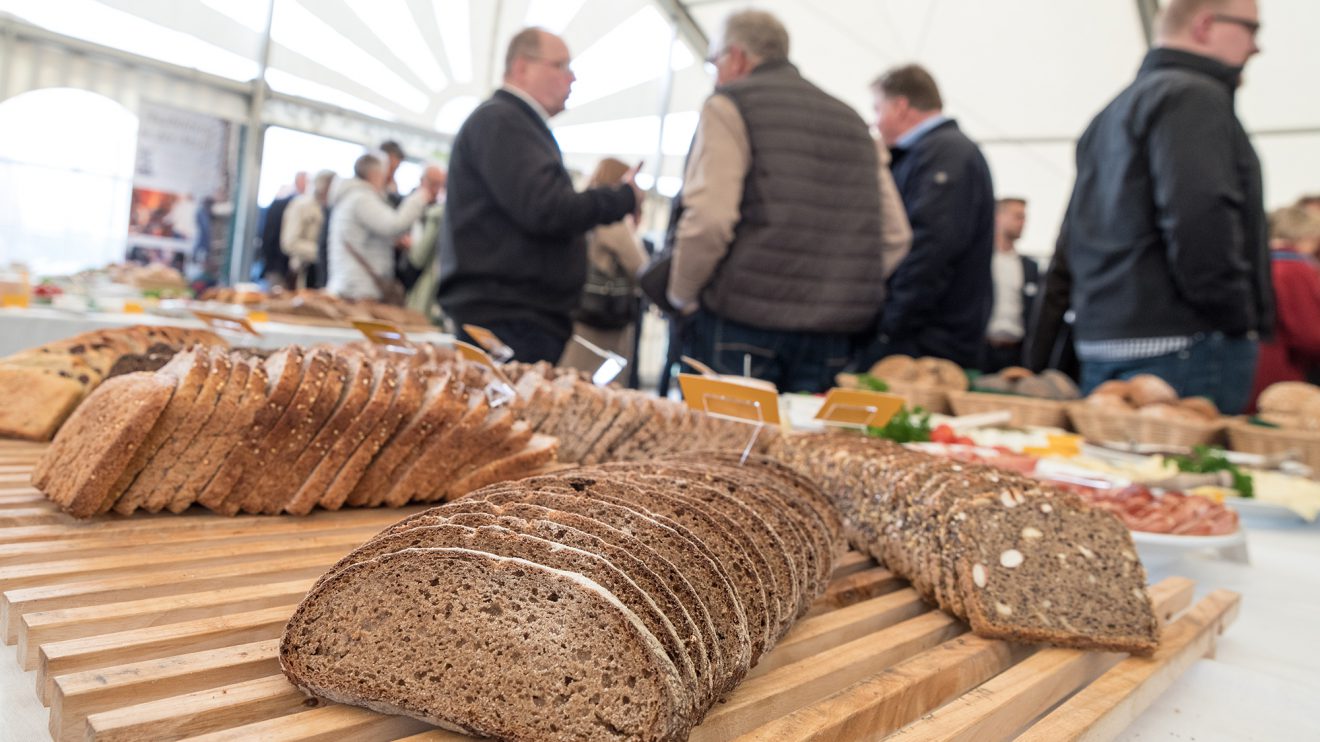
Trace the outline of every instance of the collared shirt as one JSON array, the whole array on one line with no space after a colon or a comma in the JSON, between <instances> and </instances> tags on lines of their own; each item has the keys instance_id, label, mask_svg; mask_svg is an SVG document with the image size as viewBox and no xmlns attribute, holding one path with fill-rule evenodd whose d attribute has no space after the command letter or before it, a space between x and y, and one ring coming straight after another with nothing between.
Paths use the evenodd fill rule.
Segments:
<instances>
[{"instance_id":1,"label":"collared shirt","mask_svg":"<svg viewBox=\"0 0 1320 742\"><path fill-rule=\"evenodd\" d=\"M943 123L951 119L943 114L937 114L909 129L906 133L899 137L893 146L898 149L906 149L913 146L928 132Z\"/></svg>"},{"instance_id":2,"label":"collared shirt","mask_svg":"<svg viewBox=\"0 0 1320 742\"><path fill-rule=\"evenodd\" d=\"M511 94L517 97L526 103L540 116L542 120L548 122L550 116L546 109L529 94L521 89L507 82L502 85L502 89Z\"/></svg>"},{"instance_id":3,"label":"collared shirt","mask_svg":"<svg viewBox=\"0 0 1320 742\"><path fill-rule=\"evenodd\" d=\"M1016 252L996 249L991 266L994 285L994 298L993 309L987 331L988 338L995 340L1021 341L1024 337L1022 295L1024 280L1024 271L1021 258Z\"/></svg>"}]
</instances>

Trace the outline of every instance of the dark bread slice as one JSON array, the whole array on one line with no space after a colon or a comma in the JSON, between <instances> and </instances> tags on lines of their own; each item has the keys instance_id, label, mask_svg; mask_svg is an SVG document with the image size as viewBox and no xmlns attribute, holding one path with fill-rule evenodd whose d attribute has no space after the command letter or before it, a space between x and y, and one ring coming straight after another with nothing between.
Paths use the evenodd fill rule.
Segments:
<instances>
[{"instance_id":1,"label":"dark bread slice","mask_svg":"<svg viewBox=\"0 0 1320 742\"><path fill-rule=\"evenodd\" d=\"M480 451L450 474L450 478L457 482L490 463L516 454L523 450L536 434L524 420L510 418L507 433L500 440ZM457 496L446 487L445 492L446 497ZM547 436L541 436L546 440L555 440L557 446L558 440Z\"/></svg>"},{"instance_id":2,"label":"dark bread slice","mask_svg":"<svg viewBox=\"0 0 1320 742\"><path fill-rule=\"evenodd\" d=\"M712 620L717 642L726 656L726 692L743 678L759 656L755 639L749 631L748 617L735 585L713 551L680 525L662 517L656 517L626 506L595 499L576 491L530 490L518 484L485 488L443 507L453 507L477 500L508 507L530 504L599 521L644 543L681 573L698 593Z\"/></svg>"},{"instance_id":3,"label":"dark bread slice","mask_svg":"<svg viewBox=\"0 0 1320 742\"><path fill-rule=\"evenodd\" d=\"M425 501L434 501L445 496L449 488L448 484L461 478L460 472L472 465L488 460L513 433L513 429L517 421L514 410L505 407L489 410L479 425L469 432L462 433L457 439L452 458L448 460L439 480L430 492L419 493L414 499ZM556 455L563 444L562 440L557 440Z\"/></svg>"},{"instance_id":4,"label":"dark bread slice","mask_svg":"<svg viewBox=\"0 0 1320 742\"><path fill-rule=\"evenodd\" d=\"M181 472L184 478L170 504L171 511L180 512L194 502L198 502L207 485L234 450L243 432L250 426L254 416L266 399L269 380L263 363L257 359L249 359L243 362L248 370L241 387L232 387L221 402L221 408L213 418L214 422L201 432L184 455L184 460L191 464Z\"/></svg>"},{"instance_id":5,"label":"dark bread slice","mask_svg":"<svg viewBox=\"0 0 1320 742\"><path fill-rule=\"evenodd\" d=\"M507 557L521 558L546 567L583 575L609 591L640 619L643 624L665 649L666 656L682 678L685 687L682 701L684 714L691 718L697 714L698 700L694 693L697 681L694 665L672 622L647 589L598 552L585 550L559 541L516 531L501 525L485 524L476 527L449 522L441 525L417 527L382 537L374 538L352 552L328 570L322 580L329 579L347 567L385 554L412 548L462 548Z\"/></svg>"},{"instance_id":6,"label":"dark bread slice","mask_svg":"<svg viewBox=\"0 0 1320 742\"><path fill-rule=\"evenodd\" d=\"M328 385L334 387L331 391L337 396L342 387L332 384L333 354L323 348L308 348L304 355L302 377L290 401L280 416L253 448L253 457L234 485L235 493L241 493L241 500L237 500L240 511L253 514L265 511L276 496L260 488L260 483L270 468L288 465L296 455L292 452L313 433L311 426L320 422L315 419L318 401ZM283 499L285 492L277 498Z\"/></svg>"},{"instance_id":7,"label":"dark bread slice","mask_svg":"<svg viewBox=\"0 0 1320 742\"><path fill-rule=\"evenodd\" d=\"M581 459L583 464L590 465L606 461L609 453L617 442L635 432L644 421L641 400L647 398L644 393L625 390L614 393L620 407L618 413L597 439L587 450Z\"/></svg>"},{"instance_id":8,"label":"dark bread slice","mask_svg":"<svg viewBox=\"0 0 1320 742\"><path fill-rule=\"evenodd\" d=\"M375 506L383 503L396 507L402 505L406 500L391 502L390 496L399 483L398 476L409 462L415 460L417 452L433 433L443 430L459 417L463 409L463 399L460 395L460 383L448 373L431 379L415 414L401 424L390 439L381 448L366 469L349 497L349 502Z\"/></svg>"},{"instance_id":9,"label":"dark bread slice","mask_svg":"<svg viewBox=\"0 0 1320 742\"><path fill-rule=\"evenodd\" d=\"M735 501L712 489L695 484L682 490L662 478L633 474L604 473L582 470L584 474L618 478L632 487L622 489L618 499L636 503L648 511L666 516L690 529L707 544L723 539L742 550L765 591L768 637L765 652L790 628L798 612L799 586L795 568L781 539L761 516Z\"/></svg>"},{"instance_id":10,"label":"dark bread slice","mask_svg":"<svg viewBox=\"0 0 1320 742\"><path fill-rule=\"evenodd\" d=\"M106 512L111 508L123 515L128 515L144 503L151 490L152 481L138 482L138 476L153 458L193 412L210 372L209 354L203 349L181 352L157 373L177 378L176 391L146 439L138 449L129 465L120 476L109 496L98 508L98 512Z\"/></svg>"},{"instance_id":11,"label":"dark bread slice","mask_svg":"<svg viewBox=\"0 0 1320 742\"><path fill-rule=\"evenodd\" d=\"M616 391L592 387L591 398L587 403L583 415L574 427L574 434L569 440L572 445L568 455L570 461L582 463L587 454L607 428L612 424L624 407L625 398Z\"/></svg>"},{"instance_id":12,"label":"dark bread slice","mask_svg":"<svg viewBox=\"0 0 1320 742\"><path fill-rule=\"evenodd\" d=\"M637 460L641 451L654 439L659 436L668 435L670 422L675 412L675 405L667 400L647 399L642 402L641 414L643 421L631 435L618 440L605 457L605 461L622 461Z\"/></svg>"},{"instance_id":13,"label":"dark bread slice","mask_svg":"<svg viewBox=\"0 0 1320 742\"><path fill-rule=\"evenodd\" d=\"M355 418L363 412L373 390L373 369L361 354L340 352L336 362L343 365L345 382L343 395L325 423L303 450L293 464L278 475L271 485L274 490L286 493L286 499L280 507L283 512L304 516L313 509L319 500L320 493L302 487L327 455L332 447L347 431Z\"/></svg>"},{"instance_id":14,"label":"dark bread slice","mask_svg":"<svg viewBox=\"0 0 1320 742\"><path fill-rule=\"evenodd\" d=\"M358 449L381 424L393 404L399 390L399 378L394 366L385 361L371 361L364 372L370 376L370 390L367 402L339 436L330 443L330 448L294 494L292 500L303 504L296 509L290 508L288 512L303 513L318 504L327 509L338 509L356 482L356 477L352 478L352 484L334 490L334 485L344 467L352 460Z\"/></svg>"},{"instance_id":15,"label":"dark bread slice","mask_svg":"<svg viewBox=\"0 0 1320 742\"><path fill-rule=\"evenodd\" d=\"M232 514L236 513L245 493L235 491L234 485L257 455L259 446L265 435L287 409L301 382L304 369L304 352L299 346L291 346L273 354L263 362L267 387L264 395L246 395L244 401L244 409L240 412L239 428L233 431L226 442L230 450L199 494L198 501L204 506L221 513ZM254 379L250 374L249 383Z\"/></svg>"},{"instance_id":16,"label":"dark bread slice","mask_svg":"<svg viewBox=\"0 0 1320 742\"><path fill-rule=\"evenodd\" d=\"M1023 503L1010 507L994 498L977 498L960 508L969 515L962 527L962 551L959 586L970 624L977 635L1020 642L1046 642L1060 646L1150 654L1158 645L1158 623L1146 587L1146 576L1128 530L1113 514L1049 497L1027 496Z\"/></svg>"},{"instance_id":17,"label":"dark bread slice","mask_svg":"<svg viewBox=\"0 0 1320 742\"><path fill-rule=\"evenodd\" d=\"M249 499L260 505L260 512L267 514L279 514L301 480L292 479L294 467L307 448L342 404L349 392L351 383L349 362L333 350L328 356L328 366L323 385L302 419L295 421L292 430L287 436L275 438L272 450L273 463L263 468L255 482L251 485L253 492Z\"/></svg>"},{"instance_id":18,"label":"dark bread slice","mask_svg":"<svg viewBox=\"0 0 1320 742\"><path fill-rule=\"evenodd\" d=\"M459 450L472 443L471 438L486 422L491 412L488 400L484 392L478 388L467 388L459 401L464 405L458 418L450 425L432 435L424 444L424 449L405 471L400 473L394 485L394 497L404 502L413 501L433 501L442 497L450 481L448 474L458 466L456 459L463 454Z\"/></svg>"},{"instance_id":19,"label":"dark bread slice","mask_svg":"<svg viewBox=\"0 0 1320 742\"><path fill-rule=\"evenodd\" d=\"M170 512L179 513L191 506L198 494L197 489L189 489L185 486L197 470L205 468L206 457L215 438L228 429L248 389L249 378L253 371L253 362L244 360L239 355L226 353L225 358L230 367L230 372L210 417L205 421L156 486L154 497L163 491L168 498L164 505Z\"/></svg>"},{"instance_id":20,"label":"dark bread slice","mask_svg":"<svg viewBox=\"0 0 1320 742\"><path fill-rule=\"evenodd\" d=\"M409 525L388 529L377 538L399 530L449 522L473 527L494 523L515 531L599 553L645 588L654 579L662 582L661 599L668 606L669 595L677 602L678 613L671 607L665 609L672 623L687 640L690 655L694 660L702 686L712 704L726 688L729 661L717 643L715 629L708 611L689 581L667 560L639 540L596 519L525 503L501 505L471 499L429 511L424 515L409 519Z\"/></svg>"},{"instance_id":21,"label":"dark bread slice","mask_svg":"<svg viewBox=\"0 0 1320 742\"><path fill-rule=\"evenodd\" d=\"M679 512L684 521L641 504L639 486L618 481L610 476L578 475L575 470L563 474L529 478L516 483L521 488L544 492L576 493L601 503L623 507L668 526L680 528L691 541L705 547L716 562L726 573L743 608L752 649L752 665L772 646L779 621L778 608L769 567L756 545L746 534L737 533L729 526L697 508L676 505L670 509ZM492 496L479 491L473 495L492 501Z\"/></svg>"},{"instance_id":22,"label":"dark bread slice","mask_svg":"<svg viewBox=\"0 0 1320 742\"><path fill-rule=\"evenodd\" d=\"M524 445L522 449L486 463L445 486L446 498L451 499L458 498L483 487L500 482L519 479L541 472L546 466L555 463L558 443L558 439L549 436L533 435ZM521 439L521 434L517 434L517 439Z\"/></svg>"},{"instance_id":23,"label":"dark bread slice","mask_svg":"<svg viewBox=\"0 0 1320 742\"><path fill-rule=\"evenodd\" d=\"M579 574L547 568L529 561L463 549L441 548L398 551L350 567L310 592L288 622L280 643L280 665L293 684L312 694L389 713L402 713L451 729L505 739L670 740L685 737L691 725L680 713L681 682L660 645L634 614L602 587Z\"/></svg>"},{"instance_id":24,"label":"dark bread slice","mask_svg":"<svg viewBox=\"0 0 1320 742\"><path fill-rule=\"evenodd\" d=\"M143 373L116 377L98 387L70 417L33 470L32 483L66 512L76 517L91 517L111 495L113 487L151 431L175 392L176 378L163 374Z\"/></svg>"},{"instance_id":25,"label":"dark bread slice","mask_svg":"<svg viewBox=\"0 0 1320 742\"><path fill-rule=\"evenodd\" d=\"M355 489L358 482L374 458L404 422L417 413L427 388L427 379L422 375L403 366L397 366L390 370L396 377L397 391L384 415L352 454L327 490L326 498L353 506L368 505L368 498L375 494ZM326 507L324 498L322 505Z\"/></svg>"},{"instance_id":26,"label":"dark bread slice","mask_svg":"<svg viewBox=\"0 0 1320 742\"><path fill-rule=\"evenodd\" d=\"M209 353L209 372L189 415L162 447L139 475L134 487L141 485L148 490L141 507L148 512L155 513L168 506L176 493L165 486L171 471L180 464L181 459L199 433L210 421L216 410L233 373L233 362L227 350L217 348Z\"/></svg>"}]
</instances>

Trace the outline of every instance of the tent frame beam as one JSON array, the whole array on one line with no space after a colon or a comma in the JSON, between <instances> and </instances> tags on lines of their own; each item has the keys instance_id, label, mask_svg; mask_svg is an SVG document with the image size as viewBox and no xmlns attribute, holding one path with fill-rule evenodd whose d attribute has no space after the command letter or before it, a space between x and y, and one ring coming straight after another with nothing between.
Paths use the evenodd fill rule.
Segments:
<instances>
[{"instance_id":1,"label":"tent frame beam","mask_svg":"<svg viewBox=\"0 0 1320 742\"><path fill-rule=\"evenodd\" d=\"M1136 0L1137 10L1141 23L1147 47L1149 48L1154 45L1155 37L1155 23L1159 10L1159 0Z\"/></svg>"}]
</instances>

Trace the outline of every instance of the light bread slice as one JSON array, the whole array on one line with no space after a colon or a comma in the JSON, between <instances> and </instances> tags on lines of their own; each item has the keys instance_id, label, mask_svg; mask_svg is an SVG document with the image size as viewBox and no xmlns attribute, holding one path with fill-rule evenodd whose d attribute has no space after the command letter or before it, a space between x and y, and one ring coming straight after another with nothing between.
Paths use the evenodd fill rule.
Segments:
<instances>
[{"instance_id":1,"label":"light bread slice","mask_svg":"<svg viewBox=\"0 0 1320 742\"><path fill-rule=\"evenodd\" d=\"M372 431L376 430L393 403L399 389L397 373L393 366L382 360L370 362L371 389L367 403L339 437L332 442L328 451L294 495L293 500L303 504L289 512L301 513L318 504L328 509L338 509L356 482L356 477L347 488L332 489L340 473Z\"/></svg>"},{"instance_id":2,"label":"light bread slice","mask_svg":"<svg viewBox=\"0 0 1320 742\"><path fill-rule=\"evenodd\" d=\"M488 462L446 485L447 498L454 499L489 485L504 481L521 479L539 471L556 460L556 450L558 439L548 436L534 435L520 450Z\"/></svg>"},{"instance_id":3,"label":"light bread slice","mask_svg":"<svg viewBox=\"0 0 1320 742\"><path fill-rule=\"evenodd\" d=\"M247 359L242 362L247 372L239 371L221 399L219 408L213 417L213 422L200 432L184 455L178 472L181 476L169 506L170 512L180 512L195 502L207 506L201 499L209 483L238 446L244 432L250 427L255 416L265 402L270 382L264 362L259 359Z\"/></svg>"},{"instance_id":4,"label":"light bread slice","mask_svg":"<svg viewBox=\"0 0 1320 742\"><path fill-rule=\"evenodd\" d=\"M293 465L277 474L271 486L276 491L285 492L288 496L280 508L286 513L306 515L318 502L321 493L302 488L334 445L345 435L355 419L364 412L373 390L374 379L371 365L358 353L341 353L338 360L345 365L346 380L345 391L338 407L305 448Z\"/></svg>"},{"instance_id":5,"label":"light bread slice","mask_svg":"<svg viewBox=\"0 0 1320 742\"><path fill-rule=\"evenodd\" d=\"M408 499L396 496L401 473L414 461L427 440L453 423L463 413L464 405L460 382L447 373L430 380L429 386L416 413L402 424L391 438L381 449L363 474L349 500L369 505L385 504L394 507L404 504Z\"/></svg>"},{"instance_id":6,"label":"light bread slice","mask_svg":"<svg viewBox=\"0 0 1320 742\"><path fill-rule=\"evenodd\" d=\"M327 499L352 506L363 506L368 504L366 490L355 490L359 480L379 451L403 423L417 413L426 390L426 379L421 375L404 367L393 367L390 372L396 375L397 394L393 396L389 408L349 458L337 475L327 491Z\"/></svg>"}]
</instances>

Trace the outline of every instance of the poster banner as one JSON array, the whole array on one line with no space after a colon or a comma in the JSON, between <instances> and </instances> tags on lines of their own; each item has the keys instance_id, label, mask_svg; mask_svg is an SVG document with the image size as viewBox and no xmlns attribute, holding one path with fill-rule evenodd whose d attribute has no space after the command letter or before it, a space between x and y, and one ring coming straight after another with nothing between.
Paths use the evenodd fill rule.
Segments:
<instances>
[{"instance_id":1,"label":"poster banner","mask_svg":"<svg viewBox=\"0 0 1320 742\"><path fill-rule=\"evenodd\" d=\"M187 267L207 262L213 231L211 221L214 204L228 202L232 168L231 149L232 125L225 120L144 101L139 108L139 125L127 244L127 260L140 263L163 263L184 272Z\"/></svg>"}]
</instances>

